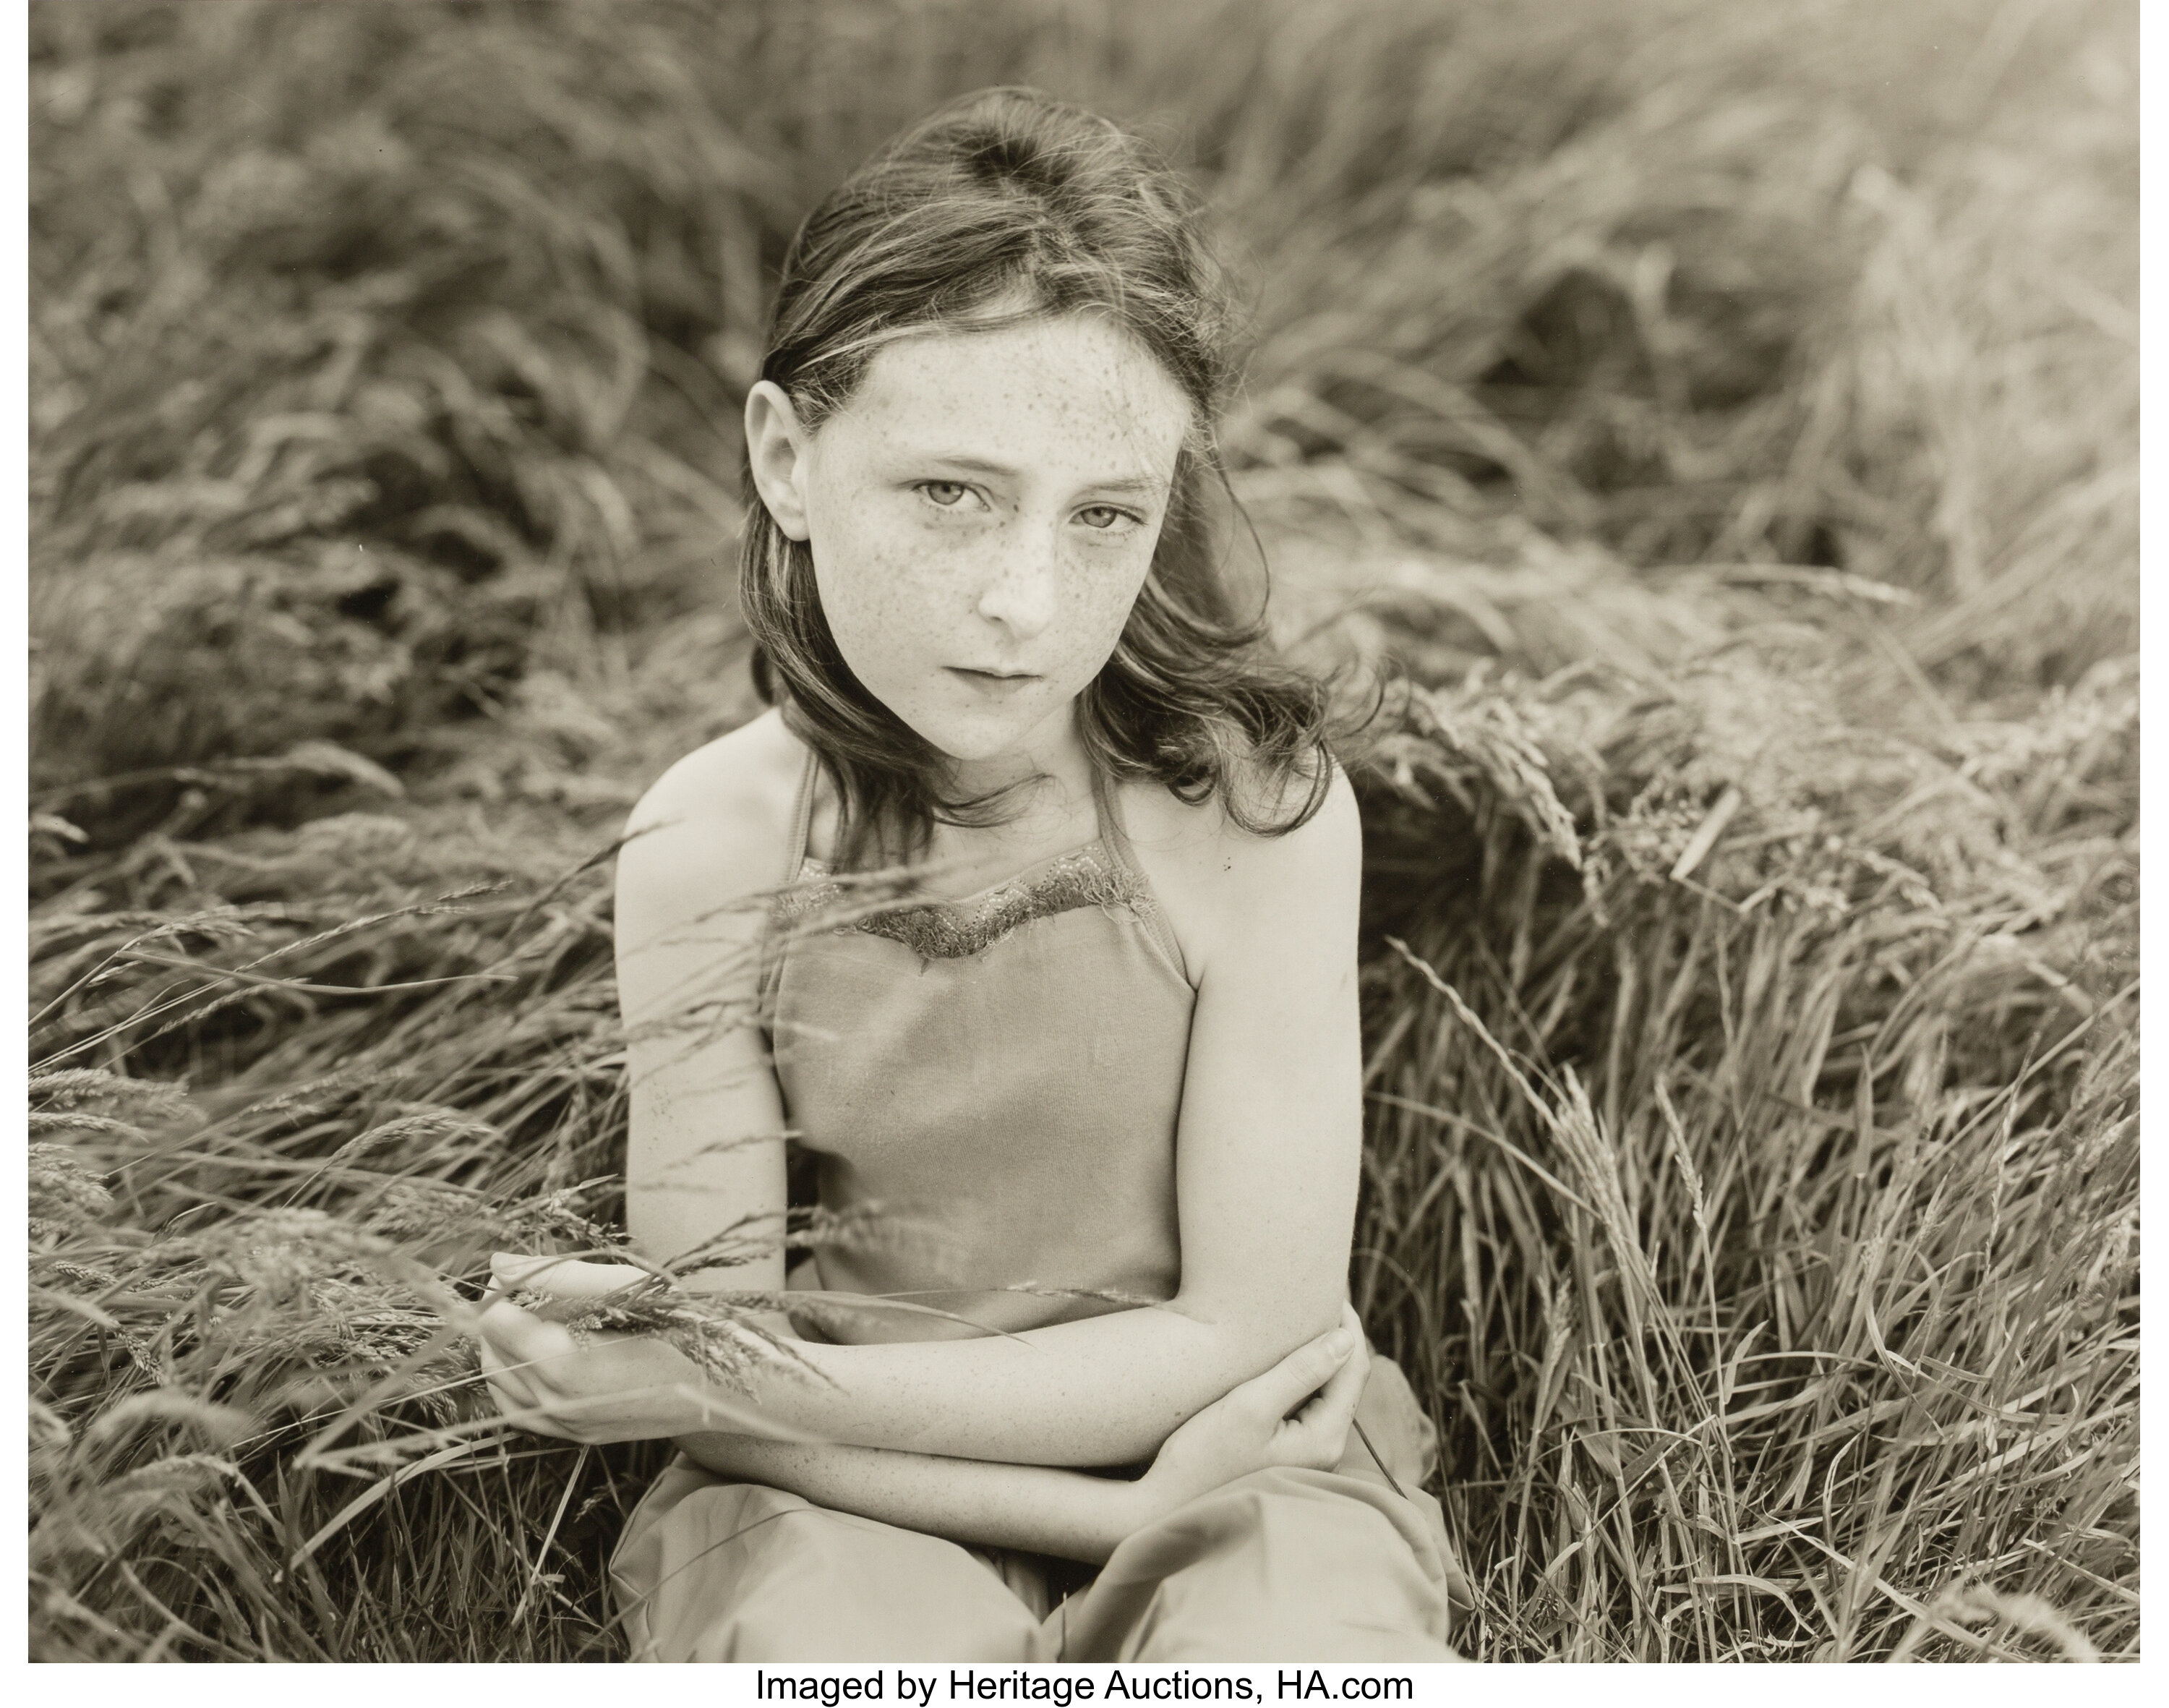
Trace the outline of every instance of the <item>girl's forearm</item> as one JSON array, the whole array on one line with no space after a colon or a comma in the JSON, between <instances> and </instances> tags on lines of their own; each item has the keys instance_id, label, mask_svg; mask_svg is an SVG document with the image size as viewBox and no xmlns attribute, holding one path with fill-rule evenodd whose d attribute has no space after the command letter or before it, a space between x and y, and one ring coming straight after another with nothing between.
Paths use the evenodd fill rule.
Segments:
<instances>
[{"instance_id":1,"label":"girl's forearm","mask_svg":"<svg viewBox=\"0 0 2169 1708\"><path fill-rule=\"evenodd\" d=\"M847 1445L781 1443L740 1435L708 1433L679 1437L677 1444L697 1463L717 1474L786 1490L824 1507L967 1543L1016 1548L1100 1565L1122 1539L1148 1520L1148 1495L1140 1483L1030 1465L985 1462Z\"/></svg>"},{"instance_id":2,"label":"girl's forearm","mask_svg":"<svg viewBox=\"0 0 2169 1708\"><path fill-rule=\"evenodd\" d=\"M1318 1312L1233 1310L1207 1314L1175 1305L1135 1309L1013 1335L940 1342L841 1345L800 1342L794 1347L818 1376L774 1364L756 1380L753 1399L759 1412L804 1434L849 1445L1019 1465L1101 1465L1143 1462L1184 1420L1335 1322L1338 1295L1321 1298ZM698 1418L688 1417L682 1429L698 1430Z\"/></svg>"}]
</instances>

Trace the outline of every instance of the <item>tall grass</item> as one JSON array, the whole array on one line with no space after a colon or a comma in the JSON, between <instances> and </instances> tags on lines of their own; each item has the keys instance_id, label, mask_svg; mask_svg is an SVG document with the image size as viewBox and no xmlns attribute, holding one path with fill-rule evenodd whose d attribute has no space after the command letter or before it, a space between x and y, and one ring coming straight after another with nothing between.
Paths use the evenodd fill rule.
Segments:
<instances>
[{"instance_id":1,"label":"tall grass","mask_svg":"<svg viewBox=\"0 0 2169 1708\"><path fill-rule=\"evenodd\" d=\"M1426 698L1399 749L1404 778L1374 785L1372 1129L1369 1221L1356 1267L1358 1302L1442 1407L1454 1461L1446 1497L1488 1577L1479 1647L1582 1658L1855 1657L1935 1637L2002 1655L2022 1644L1964 1634L1940 1599L1978 1582L2060 1606L2069 1649L2129 1641L2136 1392L2136 1097L2129 963L2100 950L2127 931L2129 867L2092 865L2076 889L2053 879L2015 829L2013 804L1893 744L1875 744L1799 695L1764 709L1752 747L1735 745L1744 699L1779 686L1735 668L1695 671L1674 692L1613 697L1563 681ZM2130 677L2093 681L2082 724L2119 729L2116 756L2055 767L2080 788L2131 765L2135 705ZM2028 931L2045 904L2065 915L2062 932Z\"/></svg>"},{"instance_id":2,"label":"tall grass","mask_svg":"<svg viewBox=\"0 0 2169 1708\"><path fill-rule=\"evenodd\" d=\"M1495 1658L2127 1656L2137 1651L2135 82L2130 10L2115 6L1324 4L170 5L98 0L32 13L32 1645L45 1657L614 1658L600 1565L658 1449L564 1448L494 1424L456 1324L493 1248L575 1250L615 1237L625 1106L609 954L609 842L647 779L752 708L730 603L738 429L769 278L797 217L871 142L945 94L1000 79L1038 82L1159 131L1206 186L1255 281L1253 382L1226 435L1292 643L1390 657L1410 684L1357 779L1366 812L1369 1138L1355 1295L1443 1428L1442 1497L1481 1598L1465 1647Z\"/></svg>"}]
</instances>

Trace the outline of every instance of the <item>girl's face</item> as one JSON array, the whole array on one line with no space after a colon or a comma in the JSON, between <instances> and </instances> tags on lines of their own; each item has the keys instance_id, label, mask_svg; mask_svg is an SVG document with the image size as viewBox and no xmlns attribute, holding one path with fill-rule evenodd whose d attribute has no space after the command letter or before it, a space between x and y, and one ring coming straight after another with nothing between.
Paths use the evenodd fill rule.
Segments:
<instances>
[{"instance_id":1,"label":"girl's face","mask_svg":"<svg viewBox=\"0 0 2169 1708\"><path fill-rule=\"evenodd\" d=\"M749 447L758 488L786 534L810 542L822 608L845 660L866 689L935 749L963 763L957 774L994 784L1049 765L1073 743L1070 706L1111 655L1148 573L1191 411L1186 396L1148 352L1120 328L1095 316L1071 315L985 330L943 331L903 338L877 352L852 401L807 435L781 390L764 382L748 403Z\"/></svg>"}]
</instances>

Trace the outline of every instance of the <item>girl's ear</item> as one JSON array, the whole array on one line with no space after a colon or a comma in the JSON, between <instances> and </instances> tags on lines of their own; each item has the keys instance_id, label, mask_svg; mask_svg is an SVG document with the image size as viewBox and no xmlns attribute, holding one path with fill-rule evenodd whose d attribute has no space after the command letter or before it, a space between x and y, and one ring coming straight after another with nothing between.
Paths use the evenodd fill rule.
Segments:
<instances>
[{"instance_id":1,"label":"girl's ear","mask_svg":"<svg viewBox=\"0 0 2169 1708\"><path fill-rule=\"evenodd\" d=\"M745 407L745 436L750 471L758 493L779 528L791 539L804 542L810 536L805 496L805 460L809 439L787 394L774 382L763 380L749 391Z\"/></svg>"}]
</instances>

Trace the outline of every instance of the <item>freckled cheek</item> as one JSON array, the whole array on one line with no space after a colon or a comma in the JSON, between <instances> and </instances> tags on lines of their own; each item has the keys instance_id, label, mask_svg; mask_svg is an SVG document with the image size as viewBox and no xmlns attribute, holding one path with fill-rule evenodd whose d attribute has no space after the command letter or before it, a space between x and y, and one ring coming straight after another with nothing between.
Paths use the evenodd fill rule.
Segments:
<instances>
[{"instance_id":1,"label":"freckled cheek","mask_svg":"<svg viewBox=\"0 0 2169 1708\"><path fill-rule=\"evenodd\" d=\"M1063 605L1063 627L1069 638L1067 674L1075 676L1080 685L1096 675L1121 638L1144 576L1142 568L1132 574L1111 573L1106 566L1093 566L1093 571L1079 574L1066 592Z\"/></svg>"},{"instance_id":2,"label":"freckled cheek","mask_svg":"<svg viewBox=\"0 0 2169 1708\"><path fill-rule=\"evenodd\" d=\"M855 537L834 541L826 553L817 550L817 578L824 613L845 659L862 677L922 662L915 654L946 652L972 601L967 579L947 554L902 548L893 541Z\"/></svg>"}]
</instances>

